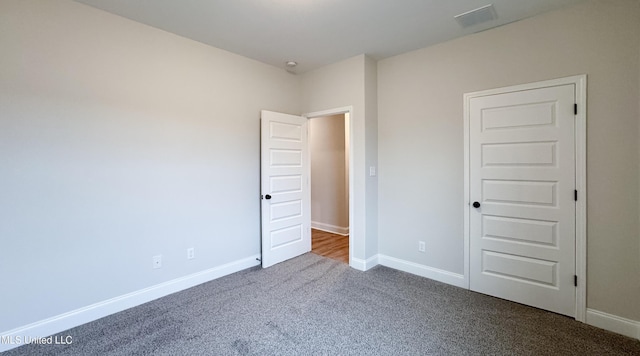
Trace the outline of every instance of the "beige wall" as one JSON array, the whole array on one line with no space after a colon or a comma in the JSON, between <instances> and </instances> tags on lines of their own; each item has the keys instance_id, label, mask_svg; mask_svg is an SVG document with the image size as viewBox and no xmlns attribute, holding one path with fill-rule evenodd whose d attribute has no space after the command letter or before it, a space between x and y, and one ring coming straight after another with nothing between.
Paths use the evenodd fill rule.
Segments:
<instances>
[{"instance_id":1,"label":"beige wall","mask_svg":"<svg viewBox=\"0 0 640 356\"><path fill-rule=\"evenodd\" d=\"M300 114L300 79L276 68L70 1L28 0L0 0L0 240L0 252L0 333L118 296L245 259L254 262L260 253L259 166L259 118L261 109ZM152 270L152 255L163 254L163 268ZM186 248L195 247L195 260L186 260Z\"/></svg>"},{"instance_id":2,"label":"beige wall","mask_svg":"<svg viewBox=\"0 0 640 356\"><path fill-rule=\"evenodd\" d=\"M348 182L346 177L348 172L346 164L348 155L345 134L345 114L310 119L309 135L311 162L311 216L312 226L338 233L348 233L349 221Z\"/></svg>"},{"instance_id":3,"label":"beige wall","mask_svg":"<svg viewBox=\"0 0 640 356\"><path fill-rule=\"evenodd\" d=\"M588 307L635 320L640 320L639 182L639 125L640 118L638 73L640 66L640 2L631 0L604 0L589 2L427 48L380 61L378 65L379 111L380 207L379 212L380 254L455 273L463 273L463 93L580 74L588 74L587 174L588 188ZM417 253L417 240L426 240L428 253Z\"/></svg>"},{"instance_id":4,"label":"beige wall","mask_svg":"<svg viewBox=\"0 0 640 356\"><path fill-rule=\"evenodd\" d=\"M365 167L365 174L367 174L366 197L366 247L365 254L368 259L377 255L379 251L378 230L378 192L379 190L377 172L379 171L378 162L378 82L377 72L378 74L377 62L366 56L364 58L364 93L366 116L365 136L366 134L365 147L367 153ZM369 170L372 166L376 172L376 176L371 176Z\"/></svg>"}]
</instances>

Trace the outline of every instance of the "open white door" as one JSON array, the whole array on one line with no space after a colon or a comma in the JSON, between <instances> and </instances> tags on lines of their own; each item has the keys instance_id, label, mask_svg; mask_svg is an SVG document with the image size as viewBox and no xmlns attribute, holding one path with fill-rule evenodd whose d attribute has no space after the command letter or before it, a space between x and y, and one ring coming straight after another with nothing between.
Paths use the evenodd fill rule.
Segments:
<instances>
[{"instance_id":1,"label":"open white door","mask_svg":"<svg viewBox=\"0 0 640 356\"><path fill-rule=\"evenodd\" d=\"M261 179L262 247L262 266L267 267L310 251L311 247L310 206L308 132L308 120L303 117L267 111L261 111Z\"/></svg>"}]
</instances>

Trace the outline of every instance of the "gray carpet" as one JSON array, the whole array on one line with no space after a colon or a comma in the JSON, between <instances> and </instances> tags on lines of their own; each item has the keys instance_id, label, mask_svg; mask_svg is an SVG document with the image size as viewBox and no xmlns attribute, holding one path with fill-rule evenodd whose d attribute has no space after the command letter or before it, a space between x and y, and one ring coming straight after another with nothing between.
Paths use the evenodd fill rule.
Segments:
<instances>
[{"instance_id":1,"label":"gray carpet","mask_svg":"<svg viewBox=\"0 0 640 356\"><path fill-rule=\"evenodd\" d=\"M307 254L267 269L254 268L239 272L60 333L62 337L69 335L73 337L72 345L26 345L5 353L11 355L640 355L639 341L585 325L566 317L476 293L380 266L366 272L357 271L336 261L312 254Z\"/></svg>"}]
</instances>

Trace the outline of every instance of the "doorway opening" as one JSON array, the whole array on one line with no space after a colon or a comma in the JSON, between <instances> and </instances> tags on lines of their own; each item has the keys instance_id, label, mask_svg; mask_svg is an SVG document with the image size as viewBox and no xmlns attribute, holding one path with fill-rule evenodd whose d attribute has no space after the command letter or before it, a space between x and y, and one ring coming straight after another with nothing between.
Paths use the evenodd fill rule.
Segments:
<instances>
[{"instance_id":1,"label":"doorway opening","mask_svg":"<svg viewBox=\"0 0 640 356\"><path fill-rule=\"evenodd\" d=\"M352 267L358 268L358 263L353 259L355 241L361 238L359 231L356 231L355 225L354 198L354 148L355 150L354 141L353 118L353 108L348 106L309 113L303 115L311 123L315 119L321 120L324 118L340 115L344 118L345 166L345 175L344 179L346 186L347 204L348 218L346 227L349 229L343 230L346 234L346 240L342 238L348 247L348 264ZM311 181L310 185L313 185L313 177L309 174ZM318 233L319 229L313 229ZM314 226L319 228L319 225ZM312 215L314 209L312 208Z\"/></svg>"},{"instance_id":2,"label":"doorway opening","mask_svg":"<svg viewBox=\"0 0 640 356\"><path fill-rule=\"evenodd\" d=\"M261 194L261 242L262 248L261 261L264 268L311 251L311 171L309 139L309 119L343 114L345 130L343 136L348 138L349 146L354 147L352 106L306 114L301 116L261 110L261 170L260 174ZM362 262L354 257L354 241L362 242L361 229L355 229L354 194L354 148L344 153L344 171L348 173L348 209L348 224L342 232L348 234L348 258L349 266L363 270Z\"/></svg>"},{"instance_id":3,"label":"doorway opening","mask_svg":"<svg viewBox=\"0 0 640 356\"><path fill-rule=\"evenodd\" d=\"M349 155L349 113L340 113L331 115L311 118L309 124L310 177L311 199L312 252L322 256L334 259L349 264L349 185Z\"/></svg>"}]
</instances>

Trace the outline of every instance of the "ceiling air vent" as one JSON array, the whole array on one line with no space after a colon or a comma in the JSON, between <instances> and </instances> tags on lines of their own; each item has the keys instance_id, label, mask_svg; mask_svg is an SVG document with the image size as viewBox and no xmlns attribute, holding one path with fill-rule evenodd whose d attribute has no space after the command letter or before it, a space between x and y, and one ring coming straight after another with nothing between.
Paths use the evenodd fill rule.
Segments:
<instances>
[{"instance_id":1,"label":"ceiling air vent","mask_svg":"<svg viewBox=\"0 0 640 356\"><path fill-rule=\"evenodd\" d=\"M494 4L490 4L455 16L454 17L459 24L459 25L465 28L477 25L479 24L497 19L497 14L493 5Z\"/></svg>"}]
</instances>

